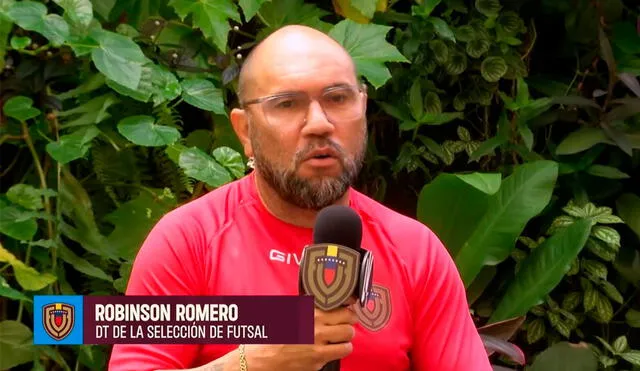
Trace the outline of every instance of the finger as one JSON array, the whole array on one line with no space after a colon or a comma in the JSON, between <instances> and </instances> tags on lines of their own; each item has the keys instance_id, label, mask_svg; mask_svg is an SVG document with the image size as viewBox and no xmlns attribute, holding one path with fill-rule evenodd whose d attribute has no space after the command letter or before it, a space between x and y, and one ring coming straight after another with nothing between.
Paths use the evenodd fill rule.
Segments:
<instances>
[{"instance_id":1,"label":"finger","mask_svg":"<svg viewBox=\"0 0 640 371\"><path fill-rule=\"evenodd\" d=\"M353 346L351 342L345 342L347 343L330 344L323 346L319 349L320 355L322 359L323 365L331 361L341 359L351 354L353 350Z\"/></svg>"},{"instance_id":2,"label":"finger","mask_svg":"<svg viewBox=\"0 0 640 371\"><path fill-rule=\"evenodd\" d=\"M325 326L319 326L315 328L315 343L319 345L330 343L339 343L348 342L352 340L355 335L355 330L353 326L344 324L345 325Z\"/></svg>"},{"instance_id":3,"label":"finger","mask_svg":"<svg viewBox=\"0 0 640 371\"><path fill-rule=\"evenodd\" d=\"M315 313L314 319L316 324L325 325L354 324L358 322L358 318L356 312L350 307L342 307L326 312L316 308Z\"/></svg>"},{"instance_id":4,"label":"finger","mask_svg":"<svg viewBox=\"0 0 640 371\"><path fill-rule=\"evenodd\" d=\"M345 305L349 306L354 304L358 301L357 300L355 297L351 296L345 303L344 305Z\"/></svg>"}]
</instances>

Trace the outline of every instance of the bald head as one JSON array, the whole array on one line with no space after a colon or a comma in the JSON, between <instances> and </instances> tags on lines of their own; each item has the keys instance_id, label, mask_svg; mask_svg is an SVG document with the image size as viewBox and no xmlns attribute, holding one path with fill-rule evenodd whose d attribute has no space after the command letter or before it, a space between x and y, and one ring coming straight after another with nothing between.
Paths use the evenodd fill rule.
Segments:
<instances>
[{"instance_id":1,"label":"bald head","mask_svg":"<svg viewBox=\"0 0 640 371\"><path fill-rule=\"evenodd\" d=\"M310 27L298 25L290 25L281 28L274 32L258 44L251 52L243 64L239 77L239 84L238 95L241 102L251 99L256 98L256 94L264 94L268 88L265 84L270 84L280 76L287 76L294 79L297 73L302 79L306 71L322 66L329 66L348 71L353 77L354 83L357 78L354 63L348 52L337 42L325 33Z\"/></svg>"}]
</instances>

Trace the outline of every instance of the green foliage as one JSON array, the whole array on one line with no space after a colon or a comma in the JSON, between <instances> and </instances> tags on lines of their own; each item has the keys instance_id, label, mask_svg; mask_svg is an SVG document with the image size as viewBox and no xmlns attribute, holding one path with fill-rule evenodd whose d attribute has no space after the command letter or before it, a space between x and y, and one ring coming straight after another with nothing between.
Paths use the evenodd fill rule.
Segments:
<instances>
[{"instance_id":1,"label":"green foliage","mask_svg":"<svg viewBox=\"0 0 640 371\"><path fill-rule=\"evenodd\" d=\"M304 24L328 33L353 56L359 77L369 85L368 120L370 131L367 158L357 187L390 206L417 218L436 232L454 258L467 288L470 307L494 363L508 367L524 363L519 348L524 350L528 370L570 369L566 362L581 359L581 369L628 370L639 367L640 337L630 330L640 327L640 196L638 192L640 133L640 34L637 29L638 8L629 0L544 0L538 3L495 0L401 1L337 0L330 2L295 0L167 0L129 1L55 0L51 2L0 0L0 235L0 296L7 299L0 322L0 369L105 369L108 348L97 346L67 347L33 347L29 306L34 294L123 294L137 250L153 225L168 211L246 174L245 159L229 122L229 110L236 105L237 76L246 55L259 41L283 25Z\"/></svg>"}]
</instances>

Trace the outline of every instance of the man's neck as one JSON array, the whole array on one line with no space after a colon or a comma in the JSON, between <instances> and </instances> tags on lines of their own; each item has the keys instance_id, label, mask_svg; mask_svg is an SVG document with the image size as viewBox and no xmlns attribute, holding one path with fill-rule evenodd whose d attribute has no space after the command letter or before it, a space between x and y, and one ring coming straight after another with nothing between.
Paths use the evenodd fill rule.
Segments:
<instances>
[{"instance_id":1,"label":"man's neck","mask_svg":"<svg viewBox=\"0 0 640 371\"><path fill-rule=\"evenodd\" d=\"M277 218L287 223L301 227L308 228L313 228L318 211L301 208L282 199L272 187L268 184L256 172L255 179L258 195L263 204L268 211ZM347 206L349 202L349 190L334 204L338 204Z\"/></svg>"}]
</instances>

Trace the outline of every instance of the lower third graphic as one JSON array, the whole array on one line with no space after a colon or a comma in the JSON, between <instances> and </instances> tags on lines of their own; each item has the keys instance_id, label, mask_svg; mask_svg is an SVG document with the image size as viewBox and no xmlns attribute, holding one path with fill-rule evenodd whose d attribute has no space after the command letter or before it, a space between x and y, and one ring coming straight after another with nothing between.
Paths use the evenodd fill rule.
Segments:
<instances>
[{"instance_id":1,"label":"lower third graphic","mask_svg":"<svg viewBox=\"0 0 640 371\"><path fill-rule=\"evenodd\" d=\"M34 296L34 303L35 321L34 326L34 344L82 344L83 339L82 332L83 323L82 314L82 309L83 300L82 296Z\"/></svg>"}]
</instances>

